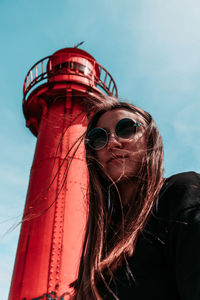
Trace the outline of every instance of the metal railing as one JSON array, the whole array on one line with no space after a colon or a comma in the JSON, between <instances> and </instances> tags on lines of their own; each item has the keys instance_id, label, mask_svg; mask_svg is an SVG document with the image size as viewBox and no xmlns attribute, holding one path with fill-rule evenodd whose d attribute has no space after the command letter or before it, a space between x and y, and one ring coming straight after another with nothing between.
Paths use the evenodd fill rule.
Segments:
<instances>
[{"instance_id":1,"label":"metal railing","mask_svg":"<svg viewBox=\"0 0 200 300\"><path fill-rule=\"evenodd\" d=\"M25 78L23 90L24 98L24 100L26 96L29 91L38 83L48 78L47 68L47 64L51 56L47 56L39 61L35 64L33 66L29 71L26 76Z\"/></svg>"},{"instance_id":2,"label":"metal railing","mask_svg":"<svg viewBox=\"0 0 200 300\"><path fill-rule=\"evenodd\" d=\"M117 98L117 88L114 80L111 75L110 75L106 69L99 64L97 63L100 72L100 76L99 80L96 81L97 86L99 86L105 90L108 94L108 95L112 96L116 96Z\"/></svg>"},{"instance_id":3,"label":"metal railing","mask_svg":"<svg viewBox=\"0 0 200 300\"><path fill-rule=\"evenodd\" d=\"M53 56L47 56L39 61L30 69L25 78L23 90L24 98L25 101L28 93L35 86L40 82L47 82L48 78L60 73L62 70L62 74L76 74L82 77L85 77L91 80L94 80L95 85L101 89L103 89L108 95L117 97L117 88L113 78L106 69L96 62L94 63L96 64L100 74L99 78L93 76L91 71L87 73L82 70L84 66L78 63L74 62L63 62L58 69L58 67L53 70L52 63L50 59ZM47 72L47 65L49 63L49 69Z\"/></svg>"}]
</instances>

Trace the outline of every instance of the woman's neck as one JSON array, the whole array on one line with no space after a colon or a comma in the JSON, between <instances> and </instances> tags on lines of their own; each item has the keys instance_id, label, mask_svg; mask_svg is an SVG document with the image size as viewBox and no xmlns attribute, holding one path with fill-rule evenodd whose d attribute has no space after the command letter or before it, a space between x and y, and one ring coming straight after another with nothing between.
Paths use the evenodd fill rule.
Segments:
<instances>
[{"instance_id":1,"label":"woman's neck","mask_svg":"<svg viewBox=\"0 0 200 300\"><path fill-rule=\"evenodd\" d=\"M121 198L123 203L126 205L131 201L133 201L134 198L136 193L136 183L132 180L128 180L124 181L117 183L117 187L118 187Z\"/></svg>"}]
</instances>

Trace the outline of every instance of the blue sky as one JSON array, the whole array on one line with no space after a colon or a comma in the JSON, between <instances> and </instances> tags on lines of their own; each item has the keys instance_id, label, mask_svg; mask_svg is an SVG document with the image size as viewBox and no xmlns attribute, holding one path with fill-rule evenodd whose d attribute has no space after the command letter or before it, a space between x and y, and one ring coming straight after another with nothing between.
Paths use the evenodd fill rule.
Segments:
<instances>
[{"instance_id":1,"label":"blue sky","mask_svg":"<svg viewBox=\"0 0 200 300\"><path fill-rule=\"evenodd\" d=\"M1 146L0 161L1 165L0 174L1 195L0 206L1 237L0 242L0 292L2 299L7 299L19 233L19 226L13 231L6 233L10 227L20 221L23 211L36 139L25 126L25 122L22 111L22 89L25 75L34 63L64 47L72 47L81 41L85 41L81 48L94 56L96 60L108 70L116 81L120 97L139 106L152 114L159 128L164 141L165 153L165 176L180 172L192 170L200 173L200 126L199 122L200 102L200 4L199 0L105 0L101 1L87 0L30 1L20 0L10 1L0 0L0 29L1 35L0 62L1 70L0 74L1 96L0 124Z\"/></svg>"}]
</instances>

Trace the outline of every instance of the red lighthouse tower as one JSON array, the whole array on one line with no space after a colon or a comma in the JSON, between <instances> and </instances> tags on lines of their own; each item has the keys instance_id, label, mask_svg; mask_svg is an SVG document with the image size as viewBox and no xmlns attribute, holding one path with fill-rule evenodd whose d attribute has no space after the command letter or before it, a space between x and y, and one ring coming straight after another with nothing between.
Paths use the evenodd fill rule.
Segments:
<instances>
[{"instance_id":1,"label":"red lighthouse tower","mask_svg":"<svg viewBox=\"0 0 200 300\"><path fill-rule=\"evenodd\" d=\"M36 63L29 71L25 79L24 88L23 109L26 120L26 125L37 138L36 148L30 175L30 179L23 219L10 291L9 300L68 299L71 291L68 285L76 279L87 217L87 206L86 191L88 178L82 137L86 129L88 121L88 103L92 104L88 99L100 99L102 93L118 97L116 85L110 74L88 53L75 47L62 49Z\"/></svg>"}]
</instances>

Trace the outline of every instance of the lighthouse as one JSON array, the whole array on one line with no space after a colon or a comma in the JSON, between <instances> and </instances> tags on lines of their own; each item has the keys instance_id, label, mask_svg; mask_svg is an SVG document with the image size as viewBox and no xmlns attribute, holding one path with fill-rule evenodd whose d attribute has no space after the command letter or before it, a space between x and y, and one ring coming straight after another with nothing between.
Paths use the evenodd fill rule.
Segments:
<instances>
[{"instance_id":1,"label":"lighthouse","mask_svg":"<svg viewBox=\"0 0 200 300\"><path fill-rule=\"evenodd\" d=\"M69 299L73 291L70 285L77 277L79 264L87 219L87 195L88 177L83 139L88 124L89 112L95 99L102 101L104 95L117 96L117 87L112 77L106 69L102 66L88 53L75 47L61 49L53 54L38 61L28 72L25 78L23 90L23 110L26 121L26 125L37 138L36 148L31 169L29 184L16 256L9 296L9 300Z\"/></svg>"}]
</instances>

